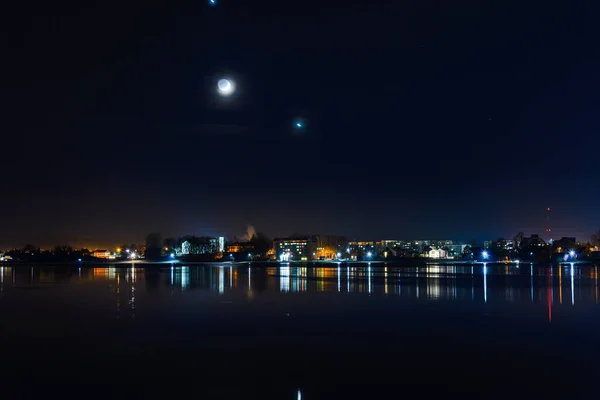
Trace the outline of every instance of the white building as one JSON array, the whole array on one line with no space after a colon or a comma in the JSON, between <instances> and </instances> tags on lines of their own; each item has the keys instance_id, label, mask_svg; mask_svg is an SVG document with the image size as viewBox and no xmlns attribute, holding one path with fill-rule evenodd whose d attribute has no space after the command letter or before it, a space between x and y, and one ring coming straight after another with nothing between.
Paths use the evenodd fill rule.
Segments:
<instances>
[{"instance_id":1,"label":"white building","mask_svg":"<svg viewBox=\"0 0 600 400\"><path fill-rule=\"evenodd\" d=\"M181 246L181 254L184 255L189 255L190 253L190 251L191 245L189 241L184 241Z\"/></svg>"},{"instance_id":2,"label":"white building","mask_svg":"<svg viewBox=\"0 0 600 400\"><path fill-rule=\"evenodd\" d=\"M446 251L442 249L433 249L428 252L428 256L429 258L440 259L447 258L448 256Z\"/></svg>"}]
</instances>

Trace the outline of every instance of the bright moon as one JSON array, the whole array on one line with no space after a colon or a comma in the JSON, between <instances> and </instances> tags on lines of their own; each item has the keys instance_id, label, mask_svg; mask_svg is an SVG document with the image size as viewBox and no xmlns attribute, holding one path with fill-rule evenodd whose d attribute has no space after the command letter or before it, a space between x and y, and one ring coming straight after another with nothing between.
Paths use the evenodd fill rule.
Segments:
<instances>
[{"instance_id":1,"label":"bright moon","mask_svg":"<svg viewBox=\"0 0 600 400\"><path fill-rule=\"evenodd\" d=\"M218 90L220 94L224 96L228 96L232 94L235 90L235 86L233 82L227 79L220 79L217 84Z\"/></svg>"}]
</instances>

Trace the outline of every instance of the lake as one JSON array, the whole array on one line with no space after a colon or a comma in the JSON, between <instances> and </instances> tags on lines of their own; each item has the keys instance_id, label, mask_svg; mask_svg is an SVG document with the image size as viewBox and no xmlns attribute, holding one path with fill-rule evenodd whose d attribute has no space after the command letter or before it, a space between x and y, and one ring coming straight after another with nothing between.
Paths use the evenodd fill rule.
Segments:
<instances>
[{"instance_id":1,"label":"lake","mask_svg":"<svg viewBox=\"0 0 600 400\"><path fill-rule=\"evenodd\" d=\"M472 398L596 398L600 390L600 313L597 266L479 265L408 267L389 264L227 264L143 267L139 264L100 268L64 266L44 267L0 266L0 332L3 393L11 398L58 394L62 397L118 397L155 398L181 396L205 399L325 399L426 398L450 395Z\"/></svg>"}]
</instances>

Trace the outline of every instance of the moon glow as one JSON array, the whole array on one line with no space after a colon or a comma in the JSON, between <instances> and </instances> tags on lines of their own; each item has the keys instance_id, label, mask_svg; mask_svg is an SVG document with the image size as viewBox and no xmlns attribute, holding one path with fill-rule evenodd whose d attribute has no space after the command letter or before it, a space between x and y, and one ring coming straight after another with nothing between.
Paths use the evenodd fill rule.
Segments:
<instances>
[{"instance_id":1,"label":"moon glow","mask_svg":"<svg viewBox=\"0 0 600 400\"><path fill-rule=\"evenodd\" d=\"M223 95L224 96L228 96L232 94L235 90L235 86L233 82L227 79L220 79L217 84L217 86L219 94Z\"/></svg>"}]
</instances>

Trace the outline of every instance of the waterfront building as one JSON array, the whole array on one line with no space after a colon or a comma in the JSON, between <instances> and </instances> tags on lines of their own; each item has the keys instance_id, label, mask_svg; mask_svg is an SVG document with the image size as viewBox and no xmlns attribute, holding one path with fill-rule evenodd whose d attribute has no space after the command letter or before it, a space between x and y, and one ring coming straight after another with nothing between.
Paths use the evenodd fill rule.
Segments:
<instances>
[{"instance_id":1,"label":"waterfront building","mask_svg":"<svg viewBox=\"0 0 600 400\"><path fill-rule=\"evenodd\" d=\"M274 246L277 259L283 261L302 261L317 258L316 249L316 242L308 238L304 237L302 238L278 238L274 239Z\"/></svg>"},{"instance_id":2,"label":"waterfront building","mask_svg":"<svg viewBox=\"0 0 600 400\"><path fill-rule=\"evenodd\" d=\"M93 253L93 257L98 258L104 259L108 259L112 256L111 255L110 251L102 249L103 250L95 250Z\"/></svg>"},{"instance_id":3,"label":"waterfront building","mask_svg":"<svg viewBox=\"0 0 600 400\"><path fill-rule=\"evenodd\" d=\"M429 250L429 253L428 251L427 255L429 258L438 259L443 259L448 258L448 253L446 250L442 249L434 249L436 248Z\"/></svg>"},{"instance_id":4,"label":"waterfront building","mask_svg":"<svg viewBox=\"0 0 600 400\"><path fill-rule=\"evenodd\" d=\"M234 242L232 243L227 245L227 253L251 253L253 252L255 247L252 243L248 242Z\"/></svg>"},{"instance_id":5,"label":"waterfront building","mask_svg":"<svg viewBox=\"0 0 600 400\"><path fill-rule=\"evenodd\" d=\"M202 237L185 237L181 243L181 255L199 255L214 254L218 253L221 246L220 238Z\"/></svg>"}]
</instances>

